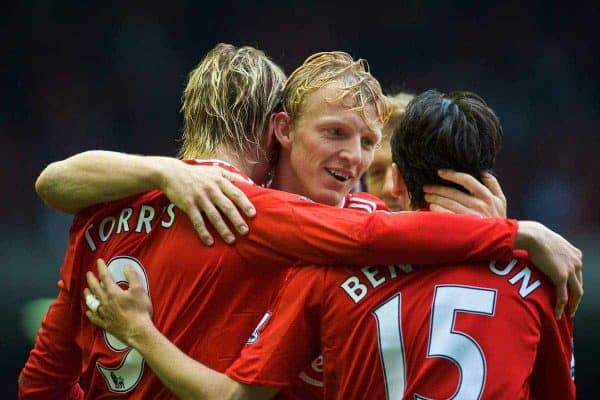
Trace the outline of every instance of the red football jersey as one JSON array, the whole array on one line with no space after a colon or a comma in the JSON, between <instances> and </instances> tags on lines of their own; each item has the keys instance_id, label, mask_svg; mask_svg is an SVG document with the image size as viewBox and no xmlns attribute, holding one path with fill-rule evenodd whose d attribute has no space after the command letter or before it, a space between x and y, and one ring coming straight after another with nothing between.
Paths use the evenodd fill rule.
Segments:
<instances>
[{"instance_id":1,"label":"red football jersey","mask_svg":"<svg viewBox=\"0 0 600 400\"><path fill-rule=\"evenodd\" d=\"M321 264L342 263L363 264L370 260L380 263L475 259L507 256L514 242L517 224L510 220L482 220L478 218L425 213L392 214L381 212L366 214L363 208L342 210L314 203L296 195L263 188L251 183L240 183L241 187L258 210L256 217L249 221L250 234L239 238L233 246L218 241L210 248L202 244L188 219L158 190L86 209L75 217L71 228L68 247L61 271L62 290L43 324L20 379L19 391L22 398L64 398L66 392L73 391L79 375L87 398L112 398L125 393L137 398L167 398L173 396L145 366L140 354L87 321L83 296L86 271L95 270L95 259L105 258L114 279L124 284L123 267L128 264L136 269L150 296L154 307L153 319L158 329L182 350L213 369L224 371L237 357L247 338L251 342L253 329L269 305L290 265L302 261ZM433 239L442 231L459 225L459 233L448 236L445 243Z\"/></svg>"},{"instance_id":2,"label":"red football jersey","mask_svg":"<svg viewBox=\"0 0 600 400\"><path fill-rule=\"evenodd\" d=\"M575 387L573 379L572 322L566 315L558 322L553 315L554 287L525 257L517 255L508 264L454 265L413 269L409 266L364 267L361 271L343 267L296 267L284 285L255 343L245 347L240 358L226 371L229 376L241 382L283 388L321 351L324 358L325 399L371 398L376 399L575 399Z\"/></svg>"}]
</instances>

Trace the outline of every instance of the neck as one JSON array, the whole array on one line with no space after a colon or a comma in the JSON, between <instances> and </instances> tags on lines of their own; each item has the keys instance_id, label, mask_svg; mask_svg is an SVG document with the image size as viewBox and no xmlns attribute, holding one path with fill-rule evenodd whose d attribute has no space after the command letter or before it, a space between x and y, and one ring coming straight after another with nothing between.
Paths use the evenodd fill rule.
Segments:
<instances>
[{"instance_id":1,"label":"neck","mask_svg":"<svg viewBox=\"0 0 600 400\"><path fill-rule=\"evenodd\" d=\"M221 160L231 164L255 182L262 183L265 177L266 171L266 162L263 160L256 160L256 154L246 154L238 155L235 151L231 151L227 149L219 149L212 154L206 156L205 158L213 158Z\"/></svg>"},{"instance_id":2,"label":"neck","mask_svg":"<svg viewBox=\"0 0 600 400\"><path fill-rule=\"evenodd\" d=\"M284 155L282 150L280 154L279 159L277 164L274 168L274 173L273 180L271 184L271 188L293 193L302 194L300 188L295 187L292 183L297 181L294 176L294 172L290 164L290 159Z\"/></svg>"}]
</instances>

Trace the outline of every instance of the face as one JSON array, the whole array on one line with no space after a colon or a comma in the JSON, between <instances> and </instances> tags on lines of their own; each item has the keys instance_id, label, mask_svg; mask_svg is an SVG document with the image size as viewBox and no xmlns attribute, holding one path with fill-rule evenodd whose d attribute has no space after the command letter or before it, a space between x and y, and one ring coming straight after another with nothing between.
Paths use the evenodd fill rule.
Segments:
<instances>
[{"instance_id":1,"label":"face","mask_svg":"<svg viewBox=\"0 0 600 400\"><path fill-rule=\"evenodd\" d=\"M381 136L381 126L376 120L375 106L368 106L365 110L373 129L368 126L359 112L350 110L351 106L343 101L331 103L325 100L335 98L339 90L338 84L333 83L307 95L300 116L290 125L288 150L289 154L289 167L293 173L289 176L288 191L302 194L317 202L337 206L341 204L344 198L357 183L372 161L376 146Z\"/></svg>"},{"instance_id":2,"label":"face","mask_svg":"<svg viewBox=\"0 0 600 400\"><path fill-rule=\"evenodd\" d=\"M390 144L389 140L384 139L379 147L375 152L373 161L369 167L366 174L366 183L368 192L378 197L385 202L388 207L393 211L399 211L403 210L402 199L394 193L394 181L392 171L392 160Z\"/></svg>"}]
</instances>

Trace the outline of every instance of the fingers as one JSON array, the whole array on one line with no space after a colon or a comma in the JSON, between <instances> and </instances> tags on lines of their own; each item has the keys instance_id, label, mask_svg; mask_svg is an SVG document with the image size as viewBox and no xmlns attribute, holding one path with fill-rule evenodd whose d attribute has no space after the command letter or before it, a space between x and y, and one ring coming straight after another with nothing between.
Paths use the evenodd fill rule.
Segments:
<instances>
[{"instance_id":1,"label":"fingers","mask_svg":"<svg viewBox=\"0 0 600 400\"><path fill-rule=\"evenodd\" d=\"M86 272L86 278L89 290L98 300L101 303L106 301L106 296L105 289L101 287L100 283L91 271Z\"/></svg>"},{"instance_id":2,"label":"fingers","mask_svg":"<svg viewBox=\"0 0 600 400\"><path fill-rule=\"evenodd\" d=\"M568 312L570 317L574 318L575 315L580 303L583 296L583 288L579 278L576 273L569 276L568 284L571 297L570 304Z\"/></svg>"},{"instance_id":3,"label":"fingers","mask_svg":"<svg viewBox=\"0 0 600 400\"><path fill-rule=\"evenodd\" d=\"M246 215L252 217L256 212L252 204L248 199L244 192L228 181L222 179L220 188L213 189L205 188L204 194L197 196L196 200L197 208L191 205L189 210L184 210L188 215L194 224L201 238L205 244L212 245L213 241L200 212L201 210L222 239L227 243L231 244L235 241L235 237L226 221L228 221L235 228L238 233L243 235L248 233L248 226L241 214L238 207L243 210Z\"/></svg>"},{"instance_id":4,"label":"fingers","mask_svg":"<svg viewBox=\"0 0 600 400\"><path fill-rule=\"evenodd\" d=\"M208 246L212 246L214 244L214 240L212 236L208 230L205 224L202 216L199 210L194 206L192 206L188 209L182 209L190 219L193 226L200 238L203 243Z\"/></svg>"},{"instance_id":5,"label":"fingers","mask_svg":"<svg viewBox=\"0 0 600 400\"><path fill-rule=\"evenodd\" d=\"M248 231L248 226L240 213L234 202L242 209L250 207L252 208L252 204L248 200L243 192L228 181L222 188L223 192L217 192L213 194L212 200L213 202L240 234L246 234ZM243 200L245 197L245 203Z\"/></svg>"},{"instance_id":6,"label":"fingers","mask_svg":"<svg viewBox=\"0 0 600 400\"><path fill-rule=\"evenodd\" d=\"M226 179L231 182L246 182L247 184L247 179L246 179L239 174L220 168L219 169L221 172L222 177Z\"/></svg>"},{"instance_id":7,"label":"fingers","mask_svg":"<svg viewBox=\"0 0 600 400\"><path fill-rule=\"evenodd\" d=\"M505 199L505 196L501 187L496 177L491 174L487 172L486 172L482 174L482 179L486 187L489 189L491 193L500 198Z\"/></svg>"},{"instance_id":8,"label":"fingers","mask_svg":"<svg viewBox=\"0 0 600 400\"><path fill-rule=\"evenodd\" d=\"M232 183L239 181L246 182L247 180L240 175L216 166L189 166L181 163L166 179L161 187L170 200L180 208L189 218L203 243L209 246L214 245L214 239L207 225L212 225L222 239L227 243L233 243L235 239L234 232L245 235L248 231L248 225L245 221L244 217L253 217L257 212L242 190Z\"/></svg>"},{"instance_id":9,"label":"fingers","mask_svg":"<svg viewBox=\"0 0 600 400\"><path fill-rule=\"evenodd\" d=\"M555 317L560 320L564 311L565 306L567 303L568 298L567 285L565 284L558 284L556 290L557 296L556 300L555 311Z\"/></svg>"},{"instance_id":10,"label":"fingers","mask_svg":"<svg viewBox=\"0 0 600 400\"><path fill-rule=\"evenodd\" d=\"M212 200L203 196L198 199L198 205L202 210L212 226L213 226L222 239L227 243L232 243L235 241L235 237L225 222L221 214L217 209L214 204ZM241 219L241 216L238 217Z\"/></svg>"},{"instance_id":11,"label":"fingers","mask_svg":"<svg viewBox=\"0 0 600 400\"><path fill-rule=\"evenodd\" d=\"M473 203L476 198L457 189L452 187L440 185L426 185L423 189L426 195L435 195L449 199L462 204L468 204Z\"/></svg>"},{"instance_id":12,"label":"fingers","mask_svg":"<svg viewBox=\"0 0 600 400\"><path fill-rule=\"evenodd\" d=\"M225 181L221 186L224 194L230 199L249 217L255 217L256 211L253 205L248 198L244 192L236 186L229 182ZM237 224L234 226L238 226Z\"/></svg>"},{"instance_id":13,"label":"fingers","mask_svg":"<svg viewBox=\"0 0 600 400\"><path fill-rule=\"evenodd\" d=\"M583 278L582 269L578 269L576 272L577 279L582 288L583 288Z\"/></svg>"},{"instance_id":14,"label":"fingers","mask_svg":"<svg viewBox=\"0 0 600 400\"><path fill-rule=\"evenodd\" d=\"M108 293L115 290L120 289L113 279L103 259L98 259L97 261L98 273L100 281Z\"/></svg>"},{"instance_id":15,"label":"fingers","mask_svg":"<svg viewBox=\"0 0 600 400\"><path fill-rule=\"evenodd\" d=\"M477 215L481 217L506 217L506 200L496 179L489 173L484 174L491 189L469 174L448 170L441 170L437 173L444 179L457 184L465 188L470 193L465 193L462 191L452 187L440 185L430 185L423 187L426 194L425 200L429 198L434 202L456 213L464 214ZM431 197L433 195L439 197Z\"/></svg>"},{"instance_id":16,"label":"fingers","mask_svg":"<svg viewBox=\"0 0 600 400\"><path fill-rule=\"evenodd\" d=\"M430 204L430 208L432 211L431 205L436 205L457 214L478 214L472 210L477 208L476 200L458 190L448 187L441 191L449 195L450 197L429 193L425 195L425 200ZM454 190L457 193L449 193Z\"/></svg>"},{"instance_id":17,"label":"fingers","mask_svg":"<svg viewBox=\"0 0 600 400\"><path fill-rule=\"evenodd\" d=\"M85 299L86 304L89 310L95 313L97 312L100 305L100 302L97 297L94 294L93 295L87 287L84 291Z\"/></svg>"},{"instance_id":18,"label":"fingers","mask_svg":"<svg viewBox=\"0 0 600 400\"><path fill-rule=\"evenodd\" d=\"M128 283L130 289L140 287L140 280L139 276L134 269L130 265L126 265L124 268L123 272L126 279Z\"/></svg>"},{"instance_id":19,"label":"fingers","mask_svg":"<svg viewBox=\"0 0 600 400\"><path fill-rule=\"evenodd\" d=\"M446 180L457 184L463 187L470 193L474 195L479 198L484 199L490 197L490 190L470 174L449 170L439 170L439 176Z\"/></svg>"},{"instance_id":20,"label":"fingers","mask_svg":"<svg viewBox=\"0 0 600 400\"><path fill-rule=\"evenodd\" d=\"M454 213L454 212L444 207L434 203L431 203L429 207L430 211L437 212Z\"/></svg>"},{"instance_id":21,"label":"fingers","mask_svg":"<svg viewBox=\"0 0 600 400\"><path fill-rule=\"evenodd\" d=\"M95 325L103 329L106 329L106 325L105 323L100 316L96 313L91 312L90 310L86 310L86 315L89 320Z\"/></svg>"}]
</instances>

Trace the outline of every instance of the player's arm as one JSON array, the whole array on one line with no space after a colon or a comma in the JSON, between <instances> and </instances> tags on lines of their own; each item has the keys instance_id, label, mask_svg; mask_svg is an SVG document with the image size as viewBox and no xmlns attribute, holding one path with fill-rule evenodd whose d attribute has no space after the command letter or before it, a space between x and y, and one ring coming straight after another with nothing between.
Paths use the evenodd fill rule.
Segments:
<instances>
[{"instance_id":1,"label":"player's arm","mask_svg":"<svg viewBox=\"0 0 600 400\"><path fill-rule=\"evenodd\" d=\"M240 254L248 255L250 261L263 260L278 257L282 260L301 261L318 264L348 264L352 265L397 264L432 264L470 261L511 260L513 248L526 250L539 268L553 281L557 289L557 316L561 315L567 301L569 288L573 300L569 313L574 313L583 293L581 278L582 253L559 235L537 222L499 219L489 219L445 213L419 212L388 213L380 212L369 214L354 210L335 208L308 202L289 194L265 190L251 198L260 212L250 223L250 233L239 241Z\"/></svg>"},{"instance_id":2,"label":"player's arm","mask_svg":"<svg viewBox=\"0 0 600 400\"><path fill-rule=\"evenodd\" d=\"M337 282L333 289L325 286L325 278L331 269L317 266L303 266L294 268L279 291L277 297L253 334L251 342L244 347L238 359L227 369L226 374L235 380L249 384L285 387L297 380L298 376L321 352L321 333L320 328L323 324L323 304L326 294L336 290ZM328 324L334 323L328 320Z\"/></svg>"},{"instance_id":3,"label":"player's arm","mask_svg":"<svg viewBox=\"0 0 600 400\"><path fill-rule=\"evenodd\" d=\"M430 185L424 187L426 201L429 203L432 211L448 212L485 217L506 217L506 198L498 181L494 176L486 172L482 174L482 183L469 174L450 170L441 170L437 172L443 179L461 186L467 190L468 194L452 187L440 185ZM554 268L554 262L548 259L547 255L543 255L543 249L538 246L541 252L535 252L531 255L540 265L543 272L552 279L557 288L557 300L555 315L559 318L563 311L563 306L567 300L567 286L571 291L572 303L569 313L573 317L583 294L583 277L581 271L581 265L576 264L574 269L568 270L566 276L564 271ZM551 241L560 239L553 237L552 232L547 232L539 237L547 235L551 237ZM525 228L530 229L531 226Z\"/></svg>"},{"instance_id":4,"label":"player's arm","mask_svg":"<svg viewBox=\"0 0 600 400\"><path fill-rule=\"evenodd\" d=\"M98 260L99 282L90 271L87 276L89 288L85 290L86 297L91 294L96 296L101 304L96 314L87 310L87 316L93 323L110 332L141 353L146 362L163 383L180 399L268 399L276 394L277 389L273 388L254 386L239 383L225 375L209 368L188 356L167 339L153 324L151 318L152 307L150 301L134 271L127 266L124 272L130 286L126 291L117 286L110 275L103 260Z\"/></svg>"},{"instance_id":5,"label":"player's arm","mask_svg":"<svg viewBox=\"0 0 600 400\"><path fill-rule=\"evenodd\" d=\"M74 331L73 326L72 307L70 295L62 288L59 294L50 307L37 336L35 345L29 356L27 361L19 376L18 391L18 399L37 400L47 400L58 399L76 400L83 399L84 394L78 383L81 365L81 355L79 349L70 333Z\"/></svg>"},{"instance_id":6,"label":"player's arm","mask_svg":"<svg viewBox=\"0 0 600 400\"><path fill-rule=\"evenodd\" d=\"M214 167L193 167L175 158L155 156L140 156L100 150L80 153L64 160L52 163L45 168L37 179L35 185L38 195L51 207L61 211L73 214L95 204L116 200L135 194L155 189L161 189L175 205L187 214L205 244L212 244L212 238L206 227L201 213L204 213L220 235L227 242L233 242L235 238L221 216L221 211L241 235L247 232L247 225L239 212L238 207L250 218L255 212L253 207L243 192L231 182L242 178L236 174Z\"/></svg>"}]
</instances>

